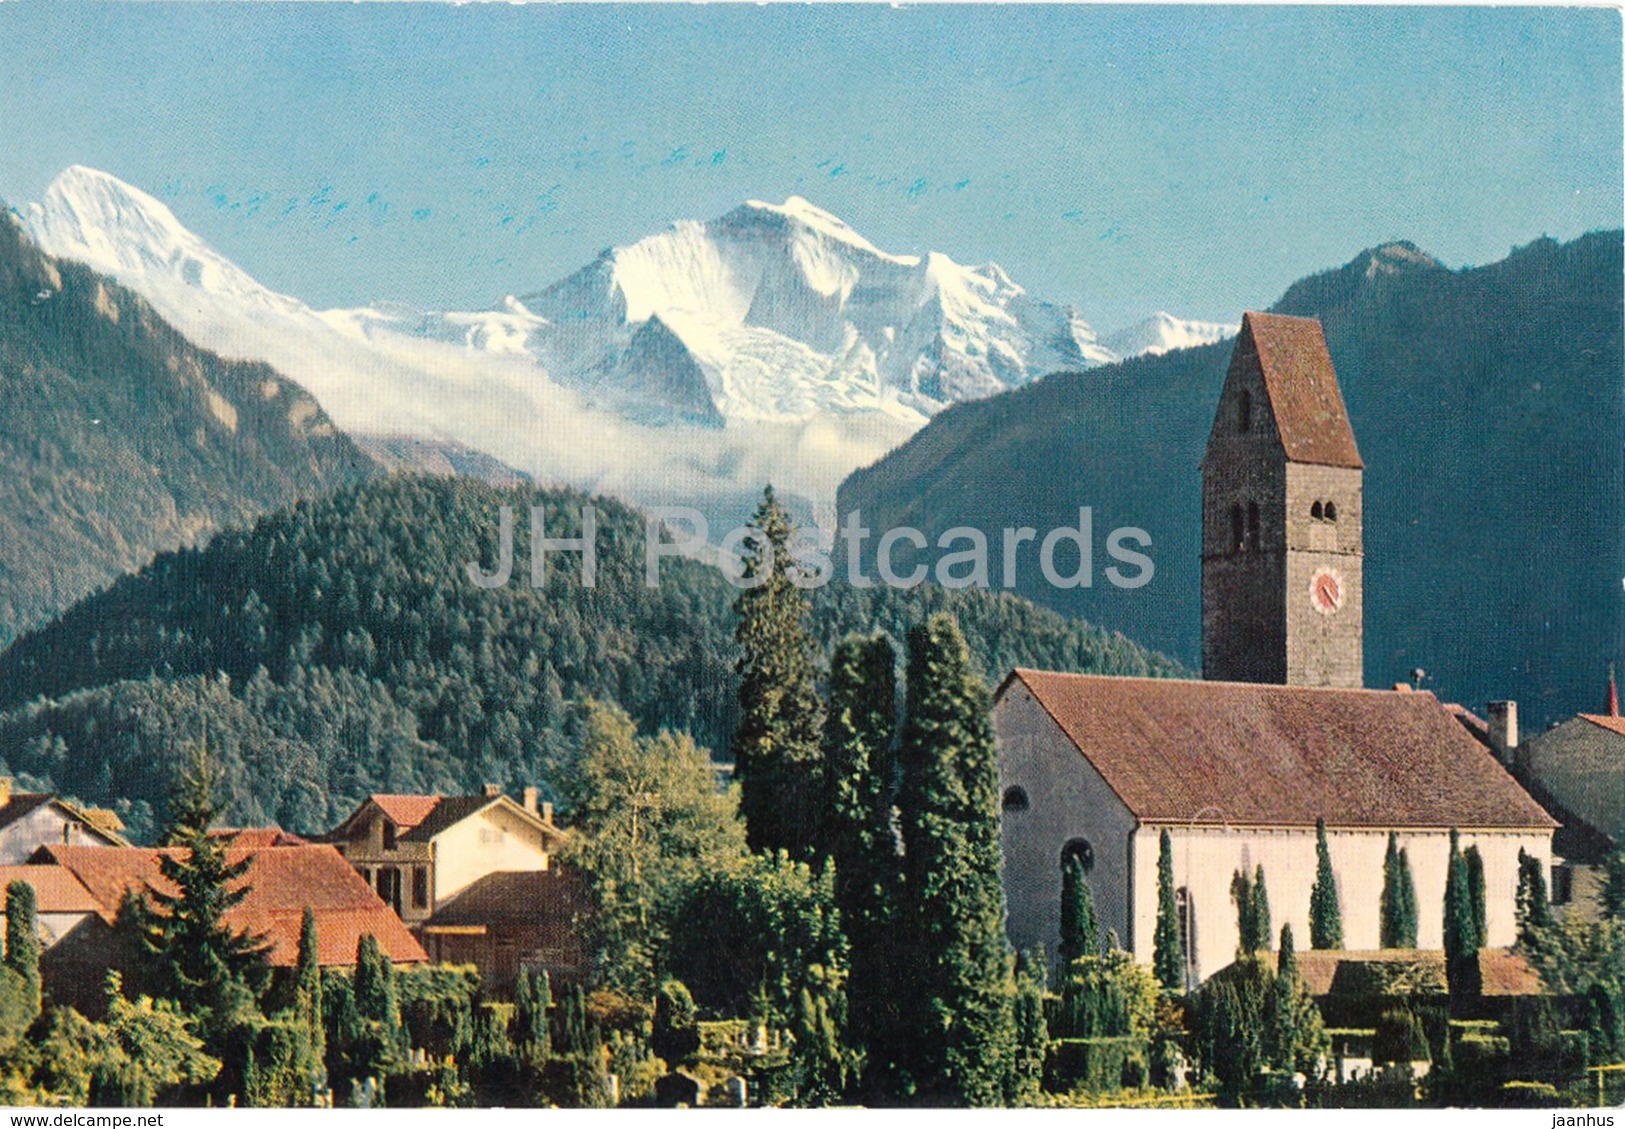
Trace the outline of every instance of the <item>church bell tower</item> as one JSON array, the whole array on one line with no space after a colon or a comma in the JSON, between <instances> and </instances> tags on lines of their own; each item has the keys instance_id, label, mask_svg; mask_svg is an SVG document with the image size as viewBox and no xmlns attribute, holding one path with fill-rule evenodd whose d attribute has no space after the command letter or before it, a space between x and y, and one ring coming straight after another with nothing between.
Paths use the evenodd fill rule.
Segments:
<instances>
[{"instance_id":1,"label":"church bell tower","mask_svg":"<svg viewBox=\"0 0 1625 1129\"><path fill-rule=\"evenodd\" d=\"M1349 688L1363 686L1362 485L1363 468L1319 320L1247 312L1235 346L1203 462L1202 612L1203 676L1209 680Z\"/></svg>"}]
</instances>

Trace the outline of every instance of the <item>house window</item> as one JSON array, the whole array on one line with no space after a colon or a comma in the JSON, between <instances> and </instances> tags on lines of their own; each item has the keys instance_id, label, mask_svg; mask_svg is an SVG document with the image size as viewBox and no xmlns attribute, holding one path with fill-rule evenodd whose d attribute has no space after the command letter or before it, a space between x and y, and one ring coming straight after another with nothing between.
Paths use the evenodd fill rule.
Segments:
<instances>
[{"instance_id":1,"label":"house window","mask_svg":"<svg viewBox=\"0 0 1625 1129\"><path fill-rule=\"evenodd\" d=\"M394 851L397 846L397 826L392 822L386 820L383 825L382 841L383 849L387 851Z\"/></svg>"},{"instance_id":2,"label":"house window","mask_svg":"<svg viewBox=\"0 0 1625 1129\"><path fill-rule=\"evenodd\" d=\"M1030 802L1028 796L1024 789L1018 786L1008 788L1004 793L1002 805L1004 812L1017 812L1029 810Z\"/></svg>"},{"instance_id":3,"label":"house window","mask_svg":"<svg viewBox=\"0 0 1625 1129\"><path fill-rule=\"evenodd\" d=\"M415 867L412 873L412 903L415 908L426 908L428 904L428 876L427 869L423 867Z\"/></svg>"},{"instance_id":4,"label":"house window","mask_svg":"<svg viewBox=\"0 0 1625 1129\"><path fill-rule=\"evenodd\" d=\"M1231 513L1232 552L1240 552L1244 547L1244 528L1243 509L1239 502L1232 506Z\"/></svg>"},{"instance_id":5,"label":"house window","mask_svg":"<svg viewBox=\"0 0 1625 1129\"><path fill-rule=\"evenodd\" d=\"M1573 872L1572 867L1567 864L1553 864L1551 872L1551 903L1555 905L1565 905L1570 903L1572 899L1572 886Z\"/></svg>"},{"instance_id":6,"label":"house window","mask_svg":"<svg viewBox=\"0 0 1625 1129\"><path fill-rule=\"evenodd\" d=\"M1092 846L1086 839L1075 838L1068 841L1062 849L1060 859L1063 869L1075 858L1081 863L1083 869L1086 873L1092 871L1095 859Z\"/></svg>"},{"instance_id":7,"label":"house window","mask_svg":"<svg viewBox=\"0 0 1625 1129\"><path fill-rule=\"evenodd\" d=\"M1256 551L1261 547L1261 528L1259 507L1256 502L1250 502L1248 506L1248 540L1249 548Z\"/></svg>"},{"instance_id":8,"label":"house window","mask_svg":"<svg viewBox=\"0 0 1625 1129\"><path fill-rule=\"evenodd\" d=\"M1238 399L1238 428L1241 433L1246 433L1250 431L1252 420L1252 398L1250 392L1244 389L1240 393Z\"/></svg>"}]
</instances>

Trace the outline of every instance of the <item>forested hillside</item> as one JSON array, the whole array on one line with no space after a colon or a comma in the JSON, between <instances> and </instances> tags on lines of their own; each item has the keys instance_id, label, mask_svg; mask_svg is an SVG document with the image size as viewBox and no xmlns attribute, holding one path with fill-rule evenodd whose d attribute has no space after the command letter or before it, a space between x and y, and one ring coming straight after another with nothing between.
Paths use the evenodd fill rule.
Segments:
<instances>
[{"instance_id":1,"label":"forested hillside","mask_svg":"<svg viewBox=\"0 0 1625 1129\"><path fill-rule=\"evenodd\" d=\"M165 794L167 771L187 744L207 738L232 779L232 819L271 819L298 830L323 829L368 791L473 788L485 781L550 786L569 701L590 696L616 700L646 729L683 729L712 750L726 750L734 715L733 589L711 565L668 557L657 589L644 585L644 519L619 502L599 498L597 587L582 588L578 554L555 554L544 587L530 588L527 510L534 500L546 506L549 536L572 536L586 497L572 492L498 488L471 480L394 476L263 517L252 528L221 533L205 548L166 553L0 654L0 770L121 810L141 830ZM817 593L813 628L825 648L849 631L881 628L897 636L935 610L953 610L989 678L1019 664L1120 673L1178 675L1178 666L1119 637L1009 596L935 588L854 590L837 582ZM501 589L481 589L468 580L466 562L493 564L502 504L517 510L513 579Z\"/></svg>"},{"instance_id":2,"label":"forested hillside","mask_svg":"<svg viewBox=\"0 0 1625 1129\"><path fill-rule=\"evenodd\" d=\"M214 529L375 474L377 467L334 427L313 398L265 365L230 361L194 346L158 317L142 298L79 264L49 258L27 240L13 216L0 210L0 646L110 580L147 562L156 551L196 542Z\"/></svg>"},{"instance_id":3,"label":"forested hillside","mask_svg":"<svg viewBox=\"0 0 1625 1129\"><path fill-rule=\"evenodd\" d=\"M1407 243L1366 251L1344 267L1297 283L1272 309L1322 319L1365 467L1365 678L1381 687L1424 667L1429 688L1478 708L1490 699L1517 698L1530 725L1597 708L1607 663L1625 649L1625 403L1621 232L1597 232L1564 245L1543 238L1491 266L1451 272ZM1232 347L1224 343L1043 380L1020 390L944 412L908 443L842 484L840 513L859 509L868 528L911 525L934 536L953 526L1050 528L1077 521L1078 506L1093 506L1097 544L1116 526L1138 526L1152 535L1156 578L1144 588L1053 588L1042 581L1030 545L1017 590L1039 602L1104 623L1188 663L1198 662L1200 623L1200 462Z\"/></svg>"}]
</instances>

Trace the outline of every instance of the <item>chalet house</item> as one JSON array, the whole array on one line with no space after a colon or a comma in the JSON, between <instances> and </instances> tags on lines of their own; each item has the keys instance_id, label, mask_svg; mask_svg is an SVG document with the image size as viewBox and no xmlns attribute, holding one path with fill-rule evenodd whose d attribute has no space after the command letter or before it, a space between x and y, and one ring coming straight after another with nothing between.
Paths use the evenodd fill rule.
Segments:
<instances>
[{"instance_id":1,"label":"chalet house","mask_svg":"<svg viewBox=\"0 0 1625 1129\"><path fill-rule=\"evenodd\" d=\"M129 846L120 835L122 824L112 812L98 809L86 809L48 794L15 792L11 779L0 778L0 867L24 864L42 845Z\"/></svg>"},{"instance_id":2,"label":"chalet house","mask_svg":"<svg viewBox=\"0 0 1625 1129\"><path fill-rule=\"evenodd\" d=\"M436 909L484 876L500 872L546 871L566 835L553 823L551 803L538 806L536 788L526 788L523 805L502 794L498 787L490 784L480 796L374 794L364 801L343 823L321 838L334 845L356 871L410 926L422 925Z\"/></svg>"},{"instance_id":3,"label":"chalet house","mask_svg":"<svg viewBox=\"0 0 1625 1129\"><path fill-rule=\"evenodd\" d=\"M1363 689L1362 464L1318 321L1249 312L1238 337L1203 461L1202 592L1204 681L1103 677L1017 669L999 687L993 708L1003 801L1001 830L1010 940L1019 949L1057 946L1062 865L1075 855L1089 876L1101 924L1143 963L1152 960L1161 836L1168 834L1187 984L1194 984L1232 962L1240 939L1230 886L1235 872L1264 869L1275 931L1290 922L1302 948L1309 948L1309 899L1317 868L1316 822L1323 819L1339 888L1345 942L1351 949L1377 949L1383 861L1390 831L1408 851L1418 898L1421 947L1440 948L1449 830L1459 829L1463 848L1476 844L1486 866L1488 947L1513 944L1519 851L1549 862L1555 820L1519 785L1457 712L1423 691Z\"/></svg>"},{"instance_id":4,"label":"chalet house","mask_svg":"<svg viewBox=\"0 0 1625 1129\"><path fill-rule=\"evenodd\" d=\"M360 938L371 933L395 965L423 963L427 958L420 944L330 845L263 849L231 848L227 861L253 860L242 881L250 888L247 897L224 916L227 926L264 938L272 967L292 967L296 962L304 912L308 907L316 917L319 963L325 967L353 967ZM113 926L126 893L176 892L160 871L160 857L174 848L52 846L40 848L29 871L58 870L57 882L74 881L87 892L94 908L42 955L42 976L51 999L93 1014L101 1011L104 974L122 960Z\"/></svg>"},{"instance_id":5,"label":"chalet house","mask_svg":"<svg viewBox=\"0 0 1625 1129\"><path fill-rule=\"evenodd\" d=\"M578 926L585 904L577 875L568 868L553 866L545 870L494 872L476 880L440 906L418 930L432 960L477 966L487 989L500 996L510 994L519 972L545 969L555 981L580 979L586 968L586 953Z\"/></svg>"}]
</instances>

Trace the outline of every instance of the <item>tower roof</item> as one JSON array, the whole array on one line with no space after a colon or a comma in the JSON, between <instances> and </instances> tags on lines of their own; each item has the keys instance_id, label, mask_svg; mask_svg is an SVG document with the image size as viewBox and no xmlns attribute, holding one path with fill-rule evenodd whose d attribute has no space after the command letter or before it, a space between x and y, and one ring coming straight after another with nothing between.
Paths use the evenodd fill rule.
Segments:
<instances>
[{"instance_id":1,"label":"tower roof","mask_svg":"<svg viewBox=\"0 0 1625 1129\"><path fill-rule=\"evenodd\" d=\"M1233 376L1238 365L1256 366L1266 389L1280 438L1289 462L1356 468L1363 467L1320 322L1316 319L1255 312L1247 312L1230 362Z\"/></svg>"}]
</instances>

